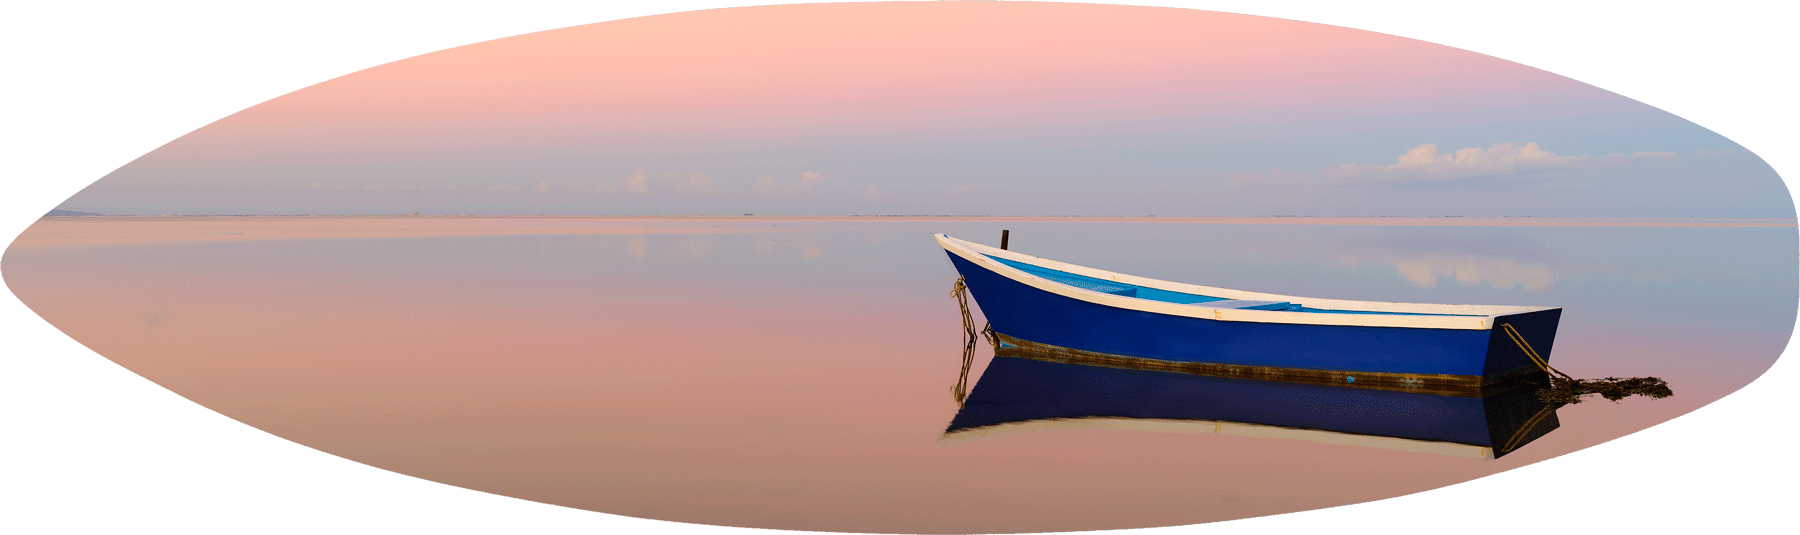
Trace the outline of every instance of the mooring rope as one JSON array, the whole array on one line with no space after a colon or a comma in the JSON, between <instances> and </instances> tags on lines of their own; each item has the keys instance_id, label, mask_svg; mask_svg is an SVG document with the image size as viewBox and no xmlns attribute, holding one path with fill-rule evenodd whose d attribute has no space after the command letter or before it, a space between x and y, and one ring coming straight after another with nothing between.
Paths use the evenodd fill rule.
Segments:
<instances>
[{"instance_id":1,"label":"mooring rope","mask_svg":"<svg viewBox=\"0 0 1800 535\"><path fill-rule=\"evenodd\" d=\"M974 338L966 337L962 355L962 367L957 382L952 389L953 399L961 409L967 396L967 385L968 375L971 369L976 344Z\"/></svg>"},{"instance_id":2,"label":"mooring rope","mask_svg":"<svg viewBox=\"0 0 1800 535\"><path fill-rule=\"evenodd\" d=\"M959 277L954 284L951 295L958 300L965 335L962 359L962 368L957 383L952 389L953 398L961 408L967 396L967 379L972 366L977 336L984 338L993 346L998 347L997 338L990 325L985 325L979 333L973 326L973 320L967 299L967 288L963 278Z\"/></svg>"},{"instance_id":3,"label":"mooring rope","mask_svg":"<svg viewBox=\"0 0 1800 535\"><path fill-rule=\"evenodd\" d=\"M1529 433L1541 423L1547 417L1553 414L1561 405L1556 403L1548 403L1532 416L1514 432L1510 438L1496 454L1507 453L1522 445Z\"/></svg>"},{"instance_id":4,"label":"mooring rope","mask_svg":"<svg viewBox=\"0 0 1800 535\"><path fill-rule=\"evenodd\" d=\"M1510 324L1503 323L1499 325L1533 363L1552 376L1549 388L1538 391L1538 397L1545 402L1555 404L1572 404L1580 402L1580 396L1597 393L1612 402L1632 395L1642 395L1656 400L1674 395L1665 380L1655 377L1618 378L1608 377L1598 380L1577 379L1551 367Z\"/></svg>"},{"instance_id":5,"label":"mooring rope","mask_svg":"<svg viewBox=\"0 0 1800 535\"><path fill-rule=\"evenodd\" d=\"M975 331L973 327L973 320L967 303L966 286L964 278L959 277L953 285L951 296L957 299L961 313L962 322L965 333L965 339L972 340L975 336Z\"/></svg>"},{"instance_id":6,"label":"mooring rope","mask_svg":"<svg viewBox=\"0 0 1800 535\"><path fill-rule=\"evenodd\" d=\"M1538 355L1535 351L1515 328L1508 323L1502 323L1501 326L1506 334L1515 342L1532 362L1546 372L1560 376L1565 379L1574 380L1571 376L1559 371L1548 365L1547 361Z\"/></svg>"},{"instance_id":7,"label":"mooring rope","mask_svg":"<svg viewBox=\"0 0 1800 535\"><path fill-rule=\"evenodd\" d=\"M998 347L999 343L997 337L990 324L985 324L981 331L976 331L973 326L973 319L968 305L966 284L963 278L959 277L953 285L952 294L958 301L965 332L965 338L971 340L978 336L985 339L994 347Z\"/></svg>"}]
</instances>

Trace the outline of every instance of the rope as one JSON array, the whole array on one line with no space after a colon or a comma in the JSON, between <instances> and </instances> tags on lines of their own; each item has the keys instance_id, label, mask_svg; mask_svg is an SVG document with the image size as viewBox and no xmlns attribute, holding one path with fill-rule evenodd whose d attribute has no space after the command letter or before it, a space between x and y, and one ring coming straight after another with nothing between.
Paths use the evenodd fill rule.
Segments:
<instances>
[{"instance_id":1,"label":"rope","mask_svg":"<svg viewBox=\"0 0 1800 535\"><path fill-rule=\"evenodd\" d=\"M1518 332L1515 328L1508 323L1502 323L1501 326L1506 334L1518 345L1529 359L1536 365L1542 369L1547 373L1552 373L1568 380L1574 380L1571 376L1557 370L1548 365L1547 361L1538 355Z\"/></svg>"},{"instance_id":2,"label":"rope","mask_svg":"<svg viewBox=\"0 0 1800 535\"><path fill-rule=\"evenodd\" d=\"M971 369L976 345L974 338L966 337L962 355L962 367L957 382L952 389L952 395L959 408L963 407L967 396L967 386L968 376Z\"/></svg>"},{"instance_id":3,"label":"rope","mask_svg":"<svg viewBox=\"0 0 1800 535\"><path fill-rule=\"evenodd\" d=\"M990 324L985 324L981 331L974 330L972 314L968 305L967 287L963 278L959 277L953 286L951 295L958 300L965 333L965 339L971 341L978 336L988 341L991 347L998 347L999 343L997 337Z\"/></svg>"},{"instance_id":4,"label":"rope","mask_svg":"<svg viewBox=\"0 0 1800 535\"><path fill-rule=\"evenodd\" d=\"M1538 354L1510 324L1503 323L1499 325L1521 349L1532 362L1547 373L1552 374L1550 387L1537 392L1541 401L1553 404L1578 404L1582 395L1597 393L1611 401L1616 401L1632 395L1642 395L1656 400L1674 395L1665 380L1655 377L1618 378L1608 377L1598 380L1577 379L1548 365L1547 361Z\"/></svg>"},{"instance_id":5,"label":"rope","mask_svg":"<svg viewBox=\"0 0 1800 535\"><path fill-rule=\"evenodd\" d=\"M1513 433L1511 437L1497 453L1507 453L1522 445L1529 433L1535 428L1547 417L1562 405L1553 403L1548 403L1531 417Z\"/></svg>"},{"instance_id":6,"label":"rope","mask_svg":"<svg viewBox=\"0 0 1800 535\"><path fill-rule=\"evenodd\" d=\"M951 295L957 299L961 313L964 331L964 344L962 356L962 368L957 382L952 389L953 398L960 408L966 399L968 375L972 367L977 338L984 338L994 347L998 346L997 338L990 325L986 325L979 332L974 328L972 315L968 305L967 288L963 278L959 277L953 285Z\"/></svg>"},{"instance_id":7,"label":"rope","mask_svg":"<svg viewBox=\"0 0 1800 535\"><path fill-rule=\"evenodd\" d=\"M966 285L963 278L959 277L953 285L951 296L957 299L961 313L962 322L965 333L965 339L972 340L976 335L973 325L973 319L967 301Z\"/></svg>"}]
</instances>

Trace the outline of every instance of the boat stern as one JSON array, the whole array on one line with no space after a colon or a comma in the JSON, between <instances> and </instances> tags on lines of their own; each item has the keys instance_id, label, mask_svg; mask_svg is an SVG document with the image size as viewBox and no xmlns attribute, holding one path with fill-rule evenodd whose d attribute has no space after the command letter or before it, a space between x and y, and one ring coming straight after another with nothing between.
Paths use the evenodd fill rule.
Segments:
<instances>
[{"instance_id":1,"label":"boat stern","mask_svg":"<svg viewBox=\"0 0 1800 535\"><path fill-rule=\"evenodd\" d=\"M1561 315L1562 308L1548 308L1540 310L1497 316L1493 320L1493 327L1490 332L1487 357L1483 372L1484 382L1491 383L1533 372L1543 372L1549 361Z\"/></svg>"}]
</instances>

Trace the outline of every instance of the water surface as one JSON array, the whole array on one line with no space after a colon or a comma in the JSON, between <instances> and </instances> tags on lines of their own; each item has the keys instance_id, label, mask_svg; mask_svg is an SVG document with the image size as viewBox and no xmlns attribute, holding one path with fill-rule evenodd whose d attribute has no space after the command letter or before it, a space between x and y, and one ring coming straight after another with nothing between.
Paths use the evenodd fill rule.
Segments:
<instances>
[{"instance_id":1,"label":"water surface","mask_svg":"<svg viewBox=\"0 0 1800 535\"><path fill-rule=\"evenodd\" d=\"M1346 224L1217 224L1082 220L712 218L703 220L585 220L605 233L548 227L539 234L270 239L14 247L4 257L7 284L25 303L73 338L133 371L225 415L314 448L400 473L503 495L616 514L722 525L839 531L937 532L1078 530L1191 524L1357 503L1445 486L1574 451L1668 420L1730 393L1769 368L1787 340L1795 320L1795 233L1792 221L1730 226L1610 225L1510 226ZM1564 306L1552 363L1576 377L1659 375L1674 385L1675 398L1588 402L1559 409L1560 428L1497 460L1483 460L1295 440L1120 430L1075 430L1016 434L945 445L938 442L959 409L951 394L961 367L961 320L949 290L956 277L932 232L995 243L1002 227L1012 230L1011 249L1077 264L1175 281L1292 295L1392 301ZM969 376L976 383L993 353L983 345Z\"/></svg>"}]
</instances>

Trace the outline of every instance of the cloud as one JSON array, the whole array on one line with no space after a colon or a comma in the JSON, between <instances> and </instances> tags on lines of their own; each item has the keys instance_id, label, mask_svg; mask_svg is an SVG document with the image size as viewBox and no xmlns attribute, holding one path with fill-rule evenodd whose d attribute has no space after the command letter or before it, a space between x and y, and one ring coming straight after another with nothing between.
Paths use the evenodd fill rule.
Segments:
<instances>
[{"instance_id":1,"label":"cloud","mask_svg":"<svg viewBox=\"0 0 1800 535\"><path fill-rule=\"evenodd\" d=\"M880 199L885 197L887 193L876 185L871 185L868 189L863 192L861 196L871 199Z\"/></svg>"},{"instance_id":2,"label":"cloud","mask_svg":"<svg viewBox=\"0 0 1800 535\"><path fill-rule=\"evenodd\" d=\"M1617 164L1640 159L1680 159L1674 152L1639 152L1631 154L1614 153L1603 156L1562 156L1541 148L1534 142L1525 143L1499 142L1488 148L1470 147L1460 149L1452 153L1440 153L1436 144L1429 143L1420 145L1399 156L1395 164L1387 166L1369 166L1346 164L1326 170L1327 176L1344 183L1388 183L1392 182L1449 180L1595 165Z\"/></svg>"},{"instance_id":3,"label":"cloud","mask_svg":"<svg viewBox=\"0 0 1800 535\"><path fill-rule=\"evenodd\" d=\"M642 170L629 175L615 179L609 185L614 185L619 190L639 194L646 194L650 192L648 180Z\"/></svg>"},{"instance_id":4,"label":"cloud","mask_svg":"<svg viewBox=\"0 0 1800 535\"><path fill-rule=\"evenodd\" d=\"M782 185L772 176L764 176L759 178L752 186L752 190L759 195L772 195L780 193L783 189Z\"/></svg>"},{"instance_id":5,"label":"cloud","mask_svg":"<svg viewBox=\"0 0 1800 535\"><path fill-rule=\"evenodd\" d=\"M752 186L752 190L759 195L811 195L815 186L828 180L826 176L814 171L807 171L800 174L800 181L796 183L786 183L777 179L771 175L760 177Z\"/></svg>"},{"instance_id":6,"label":"cloud","mask_svg":"<svg viewBox=\"0 0 1800 535\"><path fill-rule=\"evenodd\" d=\"M676 185L674 189L702 194L710 194L716 191L716 185L712 178L702 173L696 172L691 175Z\"/></svg>"}]
</instances>

